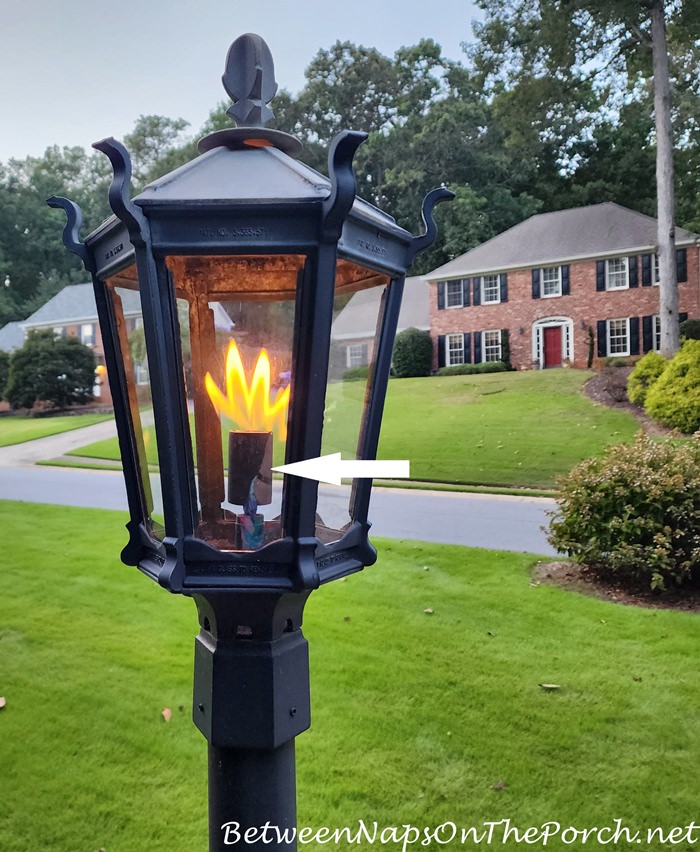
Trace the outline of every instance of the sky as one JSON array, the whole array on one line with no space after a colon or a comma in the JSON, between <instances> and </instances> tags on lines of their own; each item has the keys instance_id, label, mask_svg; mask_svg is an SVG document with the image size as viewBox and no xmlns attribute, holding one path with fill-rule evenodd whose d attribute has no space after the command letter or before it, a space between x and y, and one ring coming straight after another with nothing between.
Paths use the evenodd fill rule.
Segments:
<instances>
[{"instance_id":1,"label":"sky","mask_svg":"<svg viewBox=\"0 0 700 852\"><path fill-rule=\"evenodd\" d=\"M376 48L389 57L401 46L415 44L422 38L432 38L442 46L444 56L460 61L464 58L461 43L472 39L472 22L479 15L474 3L463 0L443 0L434 7L423 0L238 0L20 0L1 0L3 34L0 61L0 162L41 155L49 145L78 145L88 150L92 143L109 135L119 139L131 131L139 115L155 114L188 120L194 135L217 103L228 99L220 82L229 45L240 35L249 31L261 35L271 48L279 87L296 93L304 86L304 69L320 48L329 48L337 39Z\"/></svg>"}]
</instances>

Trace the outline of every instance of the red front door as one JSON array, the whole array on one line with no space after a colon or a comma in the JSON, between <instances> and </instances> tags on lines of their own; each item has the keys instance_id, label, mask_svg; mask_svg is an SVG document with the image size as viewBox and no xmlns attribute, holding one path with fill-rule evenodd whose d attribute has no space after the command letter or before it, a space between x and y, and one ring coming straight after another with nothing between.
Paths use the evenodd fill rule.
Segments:
<instances>
[{"instance_id":1,"label":"red front door","mask_svg":"<svg viewBox=\"0 0 700 852\"><path fill-rule=\"evenodd\" d=\"M562 366L562 330L560 325L553 327L547 327L543 329L544 339L544 367L546 368Z\"/></svg>"}]
</instances>

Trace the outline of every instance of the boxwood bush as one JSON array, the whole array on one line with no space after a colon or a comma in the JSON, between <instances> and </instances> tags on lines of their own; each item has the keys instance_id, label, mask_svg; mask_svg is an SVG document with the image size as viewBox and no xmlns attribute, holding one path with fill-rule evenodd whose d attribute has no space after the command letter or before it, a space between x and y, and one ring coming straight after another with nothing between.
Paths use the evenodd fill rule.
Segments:
<instances>
[{"instance_id":1,"label":"boxwood bush","mask_svg":"<svg viewBox=\"0 0 700 852\"><path fill-rule=\"evenodd\" d=\"M650 351L637 362L627 381L627 396L632 403L644 407L648 390L656 381L669 363L659 352Z\"/></svg>"},{"instance_id":2,"label":"boxwood bush","mask_svg":"<svg viewBox=\"0 0 700 852\"><path fill-rule=\"evenodd\" d=\"M655 441L641 434L632 444L610 447L603 456L579 463L560 483L557 512L552 513L548 539L554 547L594 569L598 575L631 587L642 585L655 589L679 586L700 579L700 437L682 441Z\"/></svg>"},{"instance_id":3,"label":"boxwood bush","mask_svg":"<svg viewBox=\"0 0 700 852\"><path fill-rule=\"evenodd\" d=\"M693 433L700 429L700 340L688 339L667 365L663 372L649 389L645 400L645 410L650 416L664 424L687 434Z\"/></svg>"}]
</instances>

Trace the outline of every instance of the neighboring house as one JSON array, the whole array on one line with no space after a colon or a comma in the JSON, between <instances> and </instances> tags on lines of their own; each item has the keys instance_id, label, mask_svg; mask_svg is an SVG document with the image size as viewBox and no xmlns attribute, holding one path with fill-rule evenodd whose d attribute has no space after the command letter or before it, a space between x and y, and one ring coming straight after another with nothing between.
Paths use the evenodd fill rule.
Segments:
<instances>
[{"instance_id":1,"label":"neighboring house","mask_svg":"<svg viewBox=\"0 0 700 852\"><path fill-rule=\"evenodd\" d=\"M12 349L20 348L28 331L48 329L59 335L78 337L83 344L93 349L96 362L96 375L95 396L103 403L110 404L111 398L104 363L104 352L97 314L93 285L89 283L66 286L23 322L9 324L0 330L0 349L6 348L1 343L7 337L13 344ZM120 288L120 293L126 324L126 329L129 334L142 325L142 319L139 292ZM229 332L235 325L221 304L217 303L213 306L216 329ZM145 384L149 381L146 364L134 364L137 384ZM14 327L5 335L9 325Z\"/></svg>"},{"instance_id":2,"label":"neighboring house","mask_svg":"<svg viewBox=\"0 0 700 852\"><path fill-rule=\"evenodd\" d=\"M338 378L347 369L369 365L372 358L383 287L373 287L355 293L333 322L331 333L332 354L331 359L331 377ZM405 279L403 298L397 326L397 333L412 327L429 331L429 285L420 277L410 277Z\"/></svg>"},{"instance_id":3,"label":"neighboring house","mask_svg":"<svg viewBox=\"0 0 700 852\"><path fill-rule=\"evenodd\" d=\"M430 283L430 326L434 344L434 367L501 360L508 345L512 365L517 368L547 368L569 364L584 368L592 357L639 355L660 347L658 273L655 251L657 220L608 201L592 206L536 215L424 276ZM699 235L676 228L676 253L681 319L700 316Z\"/></svg>"}]
</instances>

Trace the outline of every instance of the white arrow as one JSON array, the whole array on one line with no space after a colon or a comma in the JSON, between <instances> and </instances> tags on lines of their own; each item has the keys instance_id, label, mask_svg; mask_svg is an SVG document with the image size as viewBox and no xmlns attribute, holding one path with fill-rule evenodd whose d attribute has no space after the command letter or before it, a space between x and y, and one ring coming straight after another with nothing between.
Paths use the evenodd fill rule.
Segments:
<instances>
[{"instance_id":1,"label":"white arrow","mask_svg":"<svg viewBox=\"0 0 700 852\"><path fill-rule=\"evenodd\" d=\"M370 478L408 478L410 474L410 462L406 460L342 460L340 452L327 455L275 467L272 470L335 485L341 485L341 479Z\"/></svg>"}]
</instances>

